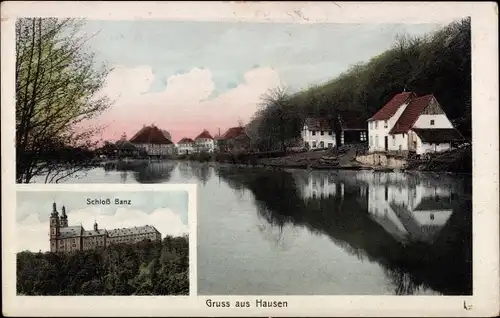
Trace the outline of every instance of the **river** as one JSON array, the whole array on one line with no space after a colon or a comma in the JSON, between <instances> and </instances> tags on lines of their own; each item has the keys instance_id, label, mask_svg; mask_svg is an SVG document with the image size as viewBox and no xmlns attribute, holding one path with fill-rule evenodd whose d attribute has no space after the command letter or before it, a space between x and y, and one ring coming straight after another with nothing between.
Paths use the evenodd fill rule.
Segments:
<instances>
[{"instance_id":1,"label":"river","mask_svg":"<svg viewBox=\"0 0 500 318\"><path fill-rule=\"evenodd\" d=\"M151 164L131 171L120 171L113 169L95 168L83 174L64 181L67 183L198 183L197 257L198 294L203 295L471 295L472 288L472 177L459 175L391 172L278 170L171 161Z\"/></svg>"}]
</instances>

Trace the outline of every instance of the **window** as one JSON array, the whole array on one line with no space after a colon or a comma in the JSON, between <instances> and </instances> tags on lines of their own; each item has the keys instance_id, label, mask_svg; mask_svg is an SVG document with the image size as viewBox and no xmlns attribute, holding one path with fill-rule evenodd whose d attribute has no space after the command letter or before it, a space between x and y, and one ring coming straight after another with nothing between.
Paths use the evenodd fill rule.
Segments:
<instances>
[{"instance_id":1,"label":"window","mask_svg":"<svg viewBox=\"0 0 500 318\"><path fill-rule=\"evenodd\" d=\"M332 135L334 133L332 131L328 131L328 135Z\"/></svg>"},{"instance_id":2,"label":"window","mask_svg":"<svg viewBox=\"0 0 500 318\"><path fill-rule=\"evenodd\" d=\"M392 135L393 146L395 146L396 142L395 137L395 135Z\"/></svg>"},{"instance_id":3,"label":"window","mask_svg":"<svg viewBox=\"0 0 500 318\"><path fill-rule=\"evenodd\" d=\"M378 121L375 121L375 129L379 128L378 127Z\"/></svg>"},{"instance_id":4,"label":"window","mask_svg":"<svg viewBox=\"0 0 500 318\"><path fill-rule=\"evenodd\" d=\"M388 123L386 119L384 122L384 128L388 128Z\"/></svg>"},{"instance_id":5,"label":"window","mask_svg":"<svg viewBox=\"0 0 500 318\"><path fill-rule=\"evenodd\" d=\"M328 147L331 148L333 147L333 143L328 143Z\"/></svg>"},{"instance_id":6,"label":"window","mask_svg":"<svg viewBox=\"0 0 500 318\"><path fill-rule=\"evenodd\" d=\"M378 135L376 136L375 137L375 146L378 147L379 145L378 139Z\"/></svg>"},{"instance_id":7,"label":"window","mask_svg":"<svg viewBox=\"0 0 500 318\"><path fill-rule=\"evenodd\" d=\"M312 148L316 148L316 141L313 141L312 144Z\"/></svg>"},{"instance_id":8,"label":"window","mask_svg":"<svg viewBox=\"0 0 500 318\"><path fill-rule=\"evenodd\" d=\"M324 148L324 141L321 141L320 144L320 148Z\"/></svg>"},{"instance_id":9,"label":"window","mask_svg":"<svg viewBox=\"0 0 500 318\"><path fill-rule=\"evenodd\" d=\"M367 132L363 132L365 131L361 132L360 133L360 141L367 141Z\"/></svg>"},{"instance_id":10,"label":"window","mask_svg":"<svg viewBox=\"0 0 500 318\"><path fill-rule=\"evenodd\" d=\"M430 120L430 124L432 127L435 123L435 122L432 118L432 120Z\"/></svg>"},{"instance_id":11,"label":"window","mask_svg":"<svg viewBox=\"0 0 500 318\"><path fill-rule=\"evenodd\" d=\"M370 141L369 142L370 146L373 146L373 138L374 137L370 136Z\"/></svg>"},{"instance_id":12,"label":"window","mask_svg":"<svg viewBox=\"0 0 500 318\"><path fill-rule=\"evenodd\" d=\"M312 131L312 134L313 136L316 135L316 131Z\"/></svg>"},{"instance_id":13,"label":"window","mask_svg":"<svg viewBox=\"0 0 500 318\"><path fill-rule=\"evenodd\" d=\"M323 135L324 135L324 131L320 131L320 134Z\"/></svg>"}]
</instances>

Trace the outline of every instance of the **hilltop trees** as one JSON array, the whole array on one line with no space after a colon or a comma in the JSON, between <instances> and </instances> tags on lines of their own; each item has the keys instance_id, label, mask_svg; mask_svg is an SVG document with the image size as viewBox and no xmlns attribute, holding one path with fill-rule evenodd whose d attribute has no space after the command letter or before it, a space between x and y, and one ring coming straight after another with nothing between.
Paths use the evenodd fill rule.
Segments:
<instances>
[{"instance_id":1,"label":"hilltop trees","mask_svg":"<svg viewBox=\"0 0 500 318\"><path fill-rule=\"evenodd\" d=\"M17 254L17 294L22 295L187 295L189 291L189 244L187 236L177 237L168 236L161 242L143 242L132 245L126 244L113 246L100 250L79 251L65 254L59 253L40 253L22 252Z\"/></svg>"},{"instance_id":2,"label":"hilltop trees","mask_svg":"<svg viewBox=\"0 0 500 318\"><path fill-rule=\"evenodd\" d=\"M105 97L97 97L97 93L101 89L109 70L104 66L97 67L94 60L94 54L86 50L85 43L89 38L78 34L81 24L74 19L36 18L22 18L16 21L16 59L15 72L16 110L16 182L21 183L29 183L34 176L45 176L45 182L55 182L81 169L88 157L83 154L96 143L91 139L98 129L94 127L81 127L82 122L99 114L110 106L110 101ZM76 149L80 151L68 151Z\"/></svg>"},{"instance_id":3,"label":"hilltop trees","mask_svg":"<svg viewBox=\"0 0 500 318\"><path fill-rule=\"evenodd\" d=\"M414 92L418 95L434 94L449 117L464 136L471 137L471 42L470 17L453 23L431 35L420 37L398 36L392 48L373 58L369 62L356 64L344 73L329 82L292 95L287 95L286 102L291 107L276 107L282 103L272 103L273 99L265 99L267 107L257 113L249 124L255 137L267 144L272 144L269 140L283 144L283 139L292 139L299 135L302 126L297 124L296 119L303 119L308 116L320 116L330 119L333 130L338 131L339 127L335 127L338 110L359 110L367 119L396 94L405 90ZM281 127L279 123L285 122L286 127Z\"/></svg>"}]
</instances>

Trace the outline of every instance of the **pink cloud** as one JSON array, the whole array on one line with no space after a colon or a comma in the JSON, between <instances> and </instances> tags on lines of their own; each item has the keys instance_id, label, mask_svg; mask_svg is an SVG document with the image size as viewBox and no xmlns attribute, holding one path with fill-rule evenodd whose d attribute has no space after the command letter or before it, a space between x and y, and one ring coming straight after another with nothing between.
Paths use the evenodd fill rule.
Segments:
<instances>
[{"instance_id":1,"label":"pink cloud","mask_svg":"<svg viewBox=\"0 0 500 318\"><path fill-rule=\"evenodd\" d=\"M106 112L96 119L96 123L108 126L101 137L112 140L118 139L125 132L129 138L133 135L144 125L154 124L170 132L174 143L184 137L194 138L205 128L215 136L220 128L222 134L229 127L236 126L239 120L247 123L258 108L260 96L271 88L281 83L277 72L269 68L252 69L245 74L245 82L231 90L212 99L207 100L214 90L214 84L210 70L206 69L193 69L188 73L171 76L168 80L165 91L146 94L154 80L154 75L150 67L144 66L129 68L118 66L108 75L107 82L100 94L104 94L115 100L114 105Z\"/></svg>"}]
</instances>

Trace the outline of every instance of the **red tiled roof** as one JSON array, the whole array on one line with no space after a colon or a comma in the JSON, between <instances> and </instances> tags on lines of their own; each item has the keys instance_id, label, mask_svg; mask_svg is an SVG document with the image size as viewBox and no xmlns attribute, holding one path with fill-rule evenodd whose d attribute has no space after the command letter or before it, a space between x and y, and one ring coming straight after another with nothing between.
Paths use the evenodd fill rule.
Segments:
<instances>
[{"instance_id":1,"label":"red tiled roof","mask_svg":"<svg viewBox=\"0 0 500 318\"><path fill-rule=\"evenodd\" d=\"M182 138L178 143L183 144L193 143L194 141L192 139L188 138L184 137L186 138Z\"/></svg>"},{"instance_id":2,"label":"red tiled roof","mask_svg":"<svg viewBox=\"0 0 500 318\"><path fill-rule=\"evenodd\" d=\"M413 126L420 115L434 97L432 94L412 99L395 124L389 133L392 134L406 133Z\"/></svg>"},{"instance_id":3,"label":"red tiled roof","mask_svg":"<svg viewBox=\"0 0 500 318\"><path fill-rule=\"evenodd\" d=\"M165 135L162 130L155 126L145 126L129 140L132 143L141 143L162 144L173 144Z\"/></svg>"},{"instance_id":4,"label":"red tiled roof","mask_svg":"<svg viewBox=\"0 0 500 318\"><path fill-rule=\"evenodd\" d=\"M205 130L195 138L195 140L202 139L213 139L213 138L210 133L206 130Z\"/></svg>"},{"instance_id":5,"label":"red tiled roof","mask_svg":"<svg viewBox=\"0 0 500 318\"><path fill-rule=\"evenodd\" d=\"M243 134L245 134L244 127L234 127L230 128L222 135L220 139L225 140L232 139L239 136Z\"/></svg>"},{"instance_id":6,"label":"red tiled roof","mask_svg":"<svg viewBox=\"0 0 500 318\"><path fill-rule=\"evenodd\" d=\"M386 120L392 117L396 113L400 106L406 102L409 98L416 97L415 93L409 92L404 92L396 95L386 104L368 120Z\"/></svg>"}]
</instances>

